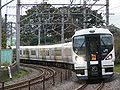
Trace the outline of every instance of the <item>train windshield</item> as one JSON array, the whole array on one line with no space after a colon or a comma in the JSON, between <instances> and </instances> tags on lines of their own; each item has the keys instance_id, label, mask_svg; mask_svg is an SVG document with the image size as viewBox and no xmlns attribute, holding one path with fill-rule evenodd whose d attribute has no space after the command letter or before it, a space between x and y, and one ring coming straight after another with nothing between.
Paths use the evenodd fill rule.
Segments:
<instances>
[{"instance_id":1,"label":"train windshield","mask_svg":"<svg viewBox=\"0 0 120 90\"><path fill-rule=\"evenodd\" d=\"M90 58L92 54L95 54L97 59L100 55L102 57L101 59L103 60L113 48L113 44L112 37L113 36L106 34L103 35L98 35L94 36L96 35L92 35L86 36L88 35L82 36L84 35L80 36L75 36L73 39L73 50L78 56L83 57L85 58L86 54L90 54Z\"/></svg>"},{"instance_id":2,"label":"train windshield","mask_svg":"<svg viewBox=\"0 0 120 90\"><path fill-rule=\"evenodd\" d=\"M100 41L101 45L101 49L102 59L104 59L108 53L111 53L109 52L113 49L113 45L112 36L110 35L100 35L100 39L101 43Z\"/></svg>"},{"instance_id":3,"label":"train windshield","mask_svg":"<svg viewBox=\"0 0 120 90\"><path fill-rule=\"evenodd\" d=\"M85 42L85 36L76 36L75 38L74 36L73 43L73 49L76 54L80 56L85 56L86 52L86 48L84 47L86 47Z\"/></svg>"}]
</instances>

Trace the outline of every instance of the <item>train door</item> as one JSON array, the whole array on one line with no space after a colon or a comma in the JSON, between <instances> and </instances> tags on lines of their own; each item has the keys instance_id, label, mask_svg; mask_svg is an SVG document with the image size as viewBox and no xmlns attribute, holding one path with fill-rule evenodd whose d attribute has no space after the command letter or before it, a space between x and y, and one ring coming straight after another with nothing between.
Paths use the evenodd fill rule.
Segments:
<instances>
[{"instance_id":1,"label":"train door","mask_svg":"<svg viewBox=\"0 0 120 90\"><path fill-rule=\"evenodd\" d=\"M86 60L87 59L88 73L88 77L89 79L93 77L93 78L98 77L96 78L100 77L101 79L102 75L101 60L100 45L100 36L98 35L88 35L90 36L86 36L86 47L87 53L86 51L87 56Z\"/></svg>"}]
</instances>

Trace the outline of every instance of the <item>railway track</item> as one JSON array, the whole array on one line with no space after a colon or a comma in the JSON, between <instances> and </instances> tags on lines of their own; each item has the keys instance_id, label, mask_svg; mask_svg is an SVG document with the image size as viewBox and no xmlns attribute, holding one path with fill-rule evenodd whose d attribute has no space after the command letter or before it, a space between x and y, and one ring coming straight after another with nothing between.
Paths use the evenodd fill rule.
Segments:
<instances>
[{"instance_id":1,"label":"railway track","mask_svg":"<svg viewBox=\"0 0 120 90\"><path fill-rule=\"evenodd\" d=\"M95 90L101 90L102 89L104 85L104 81L102 81L97 87Z\"/></svg>"},{"instance_id":2,"label":"railway track","mask_svg":"<svg viewBox=\"0 0 120 90\"><path fill-rule=\"evenodd\" d=\"M22 88L26 88L26 87L30 86L30 87L36 84L40 83L53 77L54 77L55 73L55 71L53 69L41 66L35 65L31 65L21 64L22 66L27 67L33 68L38 70L43 73L41 73L41 74L31 79L23 81L10 85L4 87L5 90L17 90ZM1 90L1 87L0 89Z\"/></svg>"},{"instance_id":3,"label":"railway track","mask_svg":"<svg viewBox=\"0 0 120 90\"><path fill-rule=\"evenodd\" d=\"M81 86L75 89L76 90L84 90L85 88L85 86L86 88L88 84L86 83L88 82L85 83Z\"/></svg>"},{"instance_id":4,"label":"railway track","mask_svg":"<svg viewBox=\"0 0 120 90\"><path fill-rule=\"evenodd\" d=\"M81 86L75 89L76 90L86 90L87 85L88 86L87 82L82 85L79 85ZM93 90L101 90L102 89L104 85L104 81L103 81Z\"/></svg>"}]
</instances>

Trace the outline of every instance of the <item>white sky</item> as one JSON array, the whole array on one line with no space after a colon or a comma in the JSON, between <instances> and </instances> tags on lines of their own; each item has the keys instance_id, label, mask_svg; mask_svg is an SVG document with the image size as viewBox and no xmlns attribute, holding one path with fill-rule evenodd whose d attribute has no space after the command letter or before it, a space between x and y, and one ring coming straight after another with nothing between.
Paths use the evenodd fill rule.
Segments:
<instances>
[{"instance_id":1,"label":"white sky","mask_svg":"<svg viewBox=\"0 0 120 90\"><path fill-rule=\"evenodd\" d=\"M110 7L109 6L110 10L110 13L114 13L114 15L110 15L110 24L114 24L116 26L120 28L120 0L109 0L110 4L109 3ZM16 9L14 8L7 8L7 11L6 8L5 6L2 10L2 14L4 18L4 14L7 13L9 16L10 14L15 15L16 13ZM70 4L70 0L44 0L47 1L48 3L55 4L62 4L62 3L66 4ZM29 3L33 4L42 2L43 0L19 0L22 2L20 3L29 4ZM10 16L10 18L8 15L8 21L13 21L14 20L15 22L15 17ZM7 5L9 6L15 6L17 1L18 0L13 1L11 4ZM107 0L100 0L97 2L97 4L102 3L100 4L105 4L105 1ZM7 2L12 0L0 0L2 1L2 5L3 5ZM82 0L74 0L73 4L74 3L80 4L78 3L81 3L79 2L84 0ZM103 9L104 11L99 11L101 12L105 12L105 6ZM88 0L92 2L94 0ZM93 9L96 8L95 6Z\"/></svg>"}]
</instances>

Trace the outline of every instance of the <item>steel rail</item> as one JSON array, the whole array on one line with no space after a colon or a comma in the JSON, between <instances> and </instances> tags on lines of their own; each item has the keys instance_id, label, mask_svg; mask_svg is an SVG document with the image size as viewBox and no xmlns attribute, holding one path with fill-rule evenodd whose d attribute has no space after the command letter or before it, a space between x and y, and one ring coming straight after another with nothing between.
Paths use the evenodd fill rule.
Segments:
<instances>
[{"instance_id":1,"label":"steel rail","mask_svg":"<svg viewBox=\"0 0 120 90\"><path fill-rule=\"evenodd\" d=\"M95 90L101 90L102 89L104 85L104 81L102 81L97 87Z\"/></svg>"},{"instance_id":2,"label":"steel rail","mask_svg":"<svg viewBox=\"0 0 120 90\"><path fill-rule=\"evenodd\" d=\"M22 66L25 66L26 67L34 68L34 69L41 70L43 72L39 75L29 80L27 80L10 85L4 87L5 89L9 89L9 90L16 90L17 89L28 87L28 84L30 82L30 86L36 85L34 85L41 82L43 82L43 80L47 80L52 77L56 74L54 70L46 67L38 66L37 65L25 65L25 64L22 64ZM45 73L47 69L48 72L50 72L48 76L47 73ZM43 76L45 75L45 78L43 79ZM46 75L45 74L46 74ZM0 88L1 89L1 88Z\"/></svg>"},{"instance_id":3,"label":"steel rail","mask_svg":"<svg viewBox=\"0 0 120 90\"><path fill-rule=\"evenodd\" d=\"M86 83L83 84L83 85L75 89L76 90L81 90L85 89L85 86L86 88L88 84Z\"/></svg>"}]
</instances>

